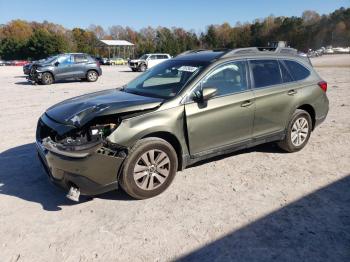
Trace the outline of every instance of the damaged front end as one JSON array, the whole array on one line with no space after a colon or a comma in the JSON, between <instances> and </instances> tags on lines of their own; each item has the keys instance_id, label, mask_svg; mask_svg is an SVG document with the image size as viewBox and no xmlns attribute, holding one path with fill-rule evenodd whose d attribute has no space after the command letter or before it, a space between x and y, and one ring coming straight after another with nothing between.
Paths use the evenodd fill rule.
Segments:
<instances>
[{"instance_id":1,"label":"damaged front end","mask_svg":"<svg viewBox=\"0 0 350 262\"><path fill-rule=\"evenodd\" d=\"M86 195L94 195L109 191L117 188L118 182L118 174L123 162L127 155L127 149L121 146L109 142L107 138L112 132L116 130L120 122L119 118L110 117L98 118L81 127L59 123L44 114L38 121L36 139L36 143L39 157L45 168L51 180L66 189L70 189L68 196L72 199L76 199L77 192Z\"/></svg>"},{"instance_id":2,"label":"damaged front end","mask_svg":"<svg viewBox=\"0 0 350 262\"><path fill-rule=\"evenodd\" d=\"M37 84L41 82L42 73L38 70L38 66L39 67L37 64L33 64L31 67L27 77L26 77L28 81L29 81L33 84Z\"/></svg>"},{"instance_id":3,"label":"damaged front end","mask_svg":"<svg viewBox=\"0 0 350 262\"><path fill-rule=\"evenodd\" d=\"M120 145L115 142L116 133L126 119L155 110L161 105L164 99L148 97L120 91L115 89L110 89L67 99L47 109L38 122L36 137L36 143L39 156L51 179L65 188L70 189L69 197L75 200L80 193L87 195L94 195L109 191L117 188L120 170L127 155L130 144Z\"/></svg>"}]
</instances>

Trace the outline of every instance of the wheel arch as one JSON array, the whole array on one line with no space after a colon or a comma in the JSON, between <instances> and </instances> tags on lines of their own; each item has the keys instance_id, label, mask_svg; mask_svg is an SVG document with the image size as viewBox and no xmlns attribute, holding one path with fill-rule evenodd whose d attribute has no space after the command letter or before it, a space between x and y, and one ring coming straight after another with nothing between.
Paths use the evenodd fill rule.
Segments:
<instances>
[{"instance_id":1,"label":"wheel arch","mask_svg":"<svg viewBox=\"0 0 350 262\"><path fill-rule=\"evenodd\" d=\"M304 104L300 106L296 109L300 109L305 111L308 112L311 118L312 122L312 130L314 130L316 121L316 114L315 110L313 106L309 104Z\"/></svg>"},{"instance_id":2,"label":"wheel arch","mask_svg":"<svg viewBox=\"0 0 350 262\"><path fill-rule=\"evenodd\" d=\"M88 72L91 71L95 71L96 72L98 76L100 76L99 72L97 72L99 71L93 68L90 68L89 70L88 68L85 75L87 76Z\"/></svg>"}]
</instances>

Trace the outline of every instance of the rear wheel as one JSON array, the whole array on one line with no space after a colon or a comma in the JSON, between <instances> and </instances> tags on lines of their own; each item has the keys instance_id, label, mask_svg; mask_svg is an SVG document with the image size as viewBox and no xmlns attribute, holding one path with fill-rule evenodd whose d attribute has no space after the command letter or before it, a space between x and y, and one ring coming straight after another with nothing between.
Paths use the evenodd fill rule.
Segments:
<instances>
[{"instance_id":1,"label":"rear wheel","mask_svg":"<svg viewBox=\"0 0 350 262\"><path fill-rule=\"evenodd\" d=\"M46 72L42 74L41 83L45 85L49 85L53 83L54 81L52 74L48 72Z\"/></svg>"},{"instance_id":2,"label":"rear wheel","mask_svg":"<svg viewBox=\"0 0 350 262\"><path fill-rule=\"evenodd\" d=\"M96 71L92 70L91 70L87 72L87 81L92 82L93 82L97 81L98 77L98 73Z\"/></svg>"},{"instance_id":3,"label":"rear wheel","mask_svg":"<svg viewBox=\"0 0 350 262\"><path fill-rule=\"evenodd\" d=\"M310 137L312 129L312 121L310 116L307 112L303 110L297 109L293 115L288 125L286 135L284 139L277 144L284 150L288 152L295 152L301 150L307 143Z\"/></svg>"},{"instance_id":4,"label":"rear wheel","mask_svg":"<svg viewBox=\"0 0 350 262\"><path fill-rule=\"evenodd\" d=\"M169 143L162 139L158 138L148 138L138 141L130 152L128 158L126 159L121 178L121 186L129 195L137 199L144 199L156 196L166 190L173 180L177 171L178 161L176 153L173 147Z\"/></svg>"}]
</instances>

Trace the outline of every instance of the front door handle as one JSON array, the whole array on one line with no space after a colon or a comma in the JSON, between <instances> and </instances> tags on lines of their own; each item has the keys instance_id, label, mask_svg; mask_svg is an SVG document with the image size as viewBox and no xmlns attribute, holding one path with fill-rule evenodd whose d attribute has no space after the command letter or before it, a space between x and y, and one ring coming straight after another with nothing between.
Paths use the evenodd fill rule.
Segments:
<instances>
[{"instance_id":1,"label":"front door handle","mask_svg":"<svg viewBox=\"0 0 350 262\"><path fill-rule=\"evenodd\" d=\"M248 101L244 101L241 105L241 107L247 107L253 104L254 103L250 100L246 100Z\"/></svg>"},{"instance_id":2,"label":"front door handle","mask_svg":"<svg viewBox=\"0 0 350 262\"><path fill-rule=\"evenodd\" d=\"M297 91L293 89L291 90L290 90L286 93L289 95L294 95L298 92Z\"/></svg>"}]
</instances>

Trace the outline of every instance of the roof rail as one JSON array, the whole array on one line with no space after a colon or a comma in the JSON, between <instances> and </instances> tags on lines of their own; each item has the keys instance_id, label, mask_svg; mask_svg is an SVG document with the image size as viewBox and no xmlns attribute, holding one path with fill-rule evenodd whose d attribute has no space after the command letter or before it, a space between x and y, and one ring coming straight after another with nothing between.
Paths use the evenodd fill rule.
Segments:
<instances>
[{"instance_id":1,"label":"roof rail","mask_svg":"<svg viewBox=\"0 0 350 262\"><path fill-rule=\"evenodd\" d=\"M259 51L260 50L256 47L251 47L247 48L240 48L234 49L230 51L225 53L221 58L224 58L232 56L238 54L245 54L258 53Z\"/></svg>"},{"instance_id":2,"label":"roof rail","mask_svg":"<svg viewBox=\"0 0 350 262\"><path fill-rule=\"evenodd\" d=\"M177 57L193 53L196 53L206 51L210 51L206 49L196 49L194 50L188 50L177 55L176 57Z\"/></svg>"},{"instance_id":3,"label":"roof rail","mask_svg":"<svg viewBox=\"0 0 350 262\"><path fill-rule=\"evenodd\" d=\"M281 47L277 47L275 51L275 53L284 54L297 55L298 52L297 49L291 48Z\"/></svg>"},{"instance_id":4,"label":"roof rail","mask_svg":"<svg viewBox=\"0 0 350 262\"><path fill-rule=\"evenodd\" d=\"M234 55L247 54L258 54L264 52L273 52L276 54L282 54L297 55L297 50L293 48L279 47L275 48L269 47L250 47L246 48L240 48L234 49L223 54L221 57L222 58L230 57Z\"/></svg>"}]
</instances>

